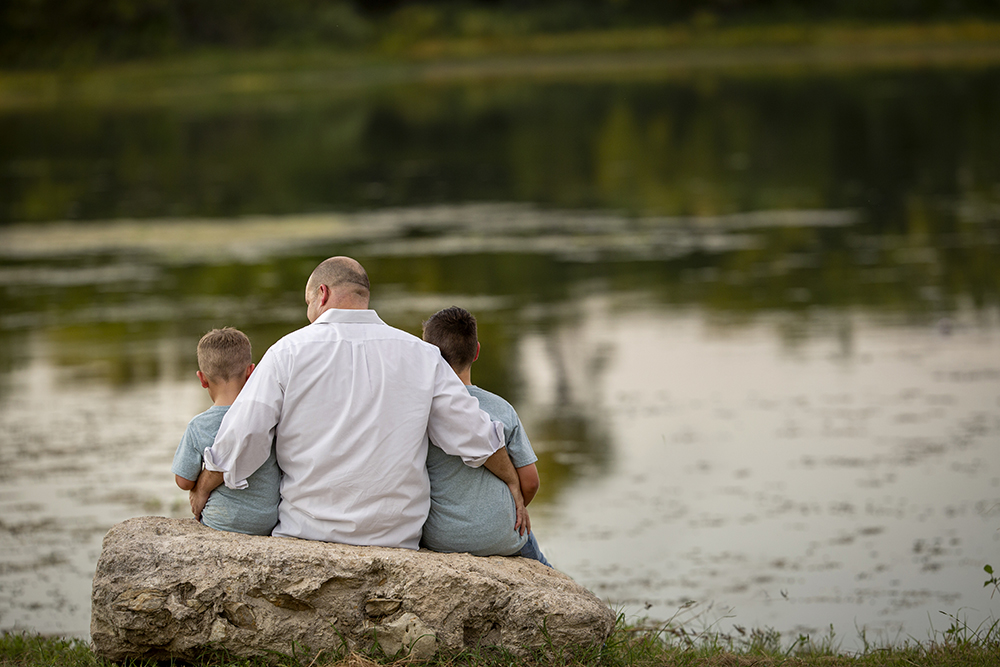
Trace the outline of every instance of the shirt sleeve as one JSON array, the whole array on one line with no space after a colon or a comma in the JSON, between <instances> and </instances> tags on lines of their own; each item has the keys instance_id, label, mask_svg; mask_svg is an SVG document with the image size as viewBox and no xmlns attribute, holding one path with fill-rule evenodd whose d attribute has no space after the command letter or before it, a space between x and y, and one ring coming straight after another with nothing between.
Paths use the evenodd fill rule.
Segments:
<instances>
[{"instance_id":1,"label":"shirt sleeve","mask_svg":"<svg viewBox=\"0 0 1000 667\"><path fill-rule=\"evenodd\" d=\"M197 480L202 468L202 449L211 442L202 429L197 428L196 420L192 420L188 425L183 435L175 453L171 468L172 473L190 481Z\"/></svg>"},{"instance_id":2,"label":"shirt sleeve","mask_svg":"<svg viewBox=\"0 0 1000 667\"><path fill-rule=\"evenodd\" d=\"M204 450L205 469L224 473L223 482L228 488L237 489L247 488L247 479L269 458L275 430L282 410L284 394L280 360L269 350L261 360L223 419L213 445Z\"/></svg>"},{"instance_id":3,"label":"shirt sleeve","mask_svg":"<svg viewBox=\"0 0 1000 667\"><path fill-rule=\"evenodd\" d=\"M480 410L478 400L470 395L458 377L442 358L436 366L435 389L428 421L428 434L432 442L449 454L460 457L467 466L479 467L504 444L502 423L492 421L486 412Z\"/></svg>"},{"instance_id":4,"label":"shirt sleeve","mask_svg":"<svg viewBox=\"0 0 1000 667\"><path fill-rule=\"evenodd\" d=\"M534 463L538 460L532 448L529 440L518 417L515 412L513 419L513 426L510 435L507 439L507 447L508 453L515 468L523 467Z\"/></svg>"}]
</instances>

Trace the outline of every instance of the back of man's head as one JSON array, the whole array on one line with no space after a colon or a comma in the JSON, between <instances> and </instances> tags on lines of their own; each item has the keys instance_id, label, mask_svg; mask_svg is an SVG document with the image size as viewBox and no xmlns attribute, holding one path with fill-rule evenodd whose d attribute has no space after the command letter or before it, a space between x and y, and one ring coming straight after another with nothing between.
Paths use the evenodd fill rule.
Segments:
<instances>
[{"instance_id":1,"label":"back of man's head","mask_svg":"<svg viewBox=\"0 0 1000 667\"><path fill-rule=\"evenodd\" d=\"M243 332L231 327L214 329L205 334L200 340L197 347L197 353L199 369L209 381L219 383L239 379L246 379L247 368L252 364L252 352L250 340Z\"/></svg>"},{"instance_id":2,"label":"back of man's head","mask_svg":"<svg viewBox=\"0 0 1000 667\"><path fill-rule=\"evenodd\" d=\"M307 295L314 294L321 285L326 285L337 298L345 298L353 300L363 300L366 308L370 293L370 285L368 276L362 265L350 257L339 256L329 258L320 263L314 270L308 279L306 289Z\"/></svg>"},{"instance_id":3,"label":"back of man's head","mask_svg":"<svg viewBox=\"0 0 1000 667\"><path fill-rule=\"evenodd\" d=\"M476 358L478 350L477 326L475 317L465 309L455 306L440 310L423 323L423 339L439 348L444 358L457 373L470 367Z\"/></svg>"}]
</instances>

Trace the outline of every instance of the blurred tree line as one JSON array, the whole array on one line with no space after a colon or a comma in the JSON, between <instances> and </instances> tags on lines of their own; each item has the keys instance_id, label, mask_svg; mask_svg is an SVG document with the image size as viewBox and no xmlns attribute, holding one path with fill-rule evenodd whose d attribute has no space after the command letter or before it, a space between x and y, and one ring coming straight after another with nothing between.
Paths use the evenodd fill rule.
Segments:
<instances>
[{"instance_id":1,"label":"blurred tree line","mask_svg":"<svg viewBox=\"0 0 1000 667\"><path fill-rule=\"evenodd\" d=\"M622 28L688 22L701 28L736 22L857 20L872 21L911 21L1000 16L1000 0L726 0L579 0L542 3L514 0L447 1L414 3L403 0L370 0L364 3L341 0L285 0L279 3L260 0L7 0L0 4L0 66L43 66L84 64L174 53L203 48L321 47L328 48L376 47L393 43L395 34L447 37L515 36L539 33L617 27Z\"/></svg>"}]
</instances>

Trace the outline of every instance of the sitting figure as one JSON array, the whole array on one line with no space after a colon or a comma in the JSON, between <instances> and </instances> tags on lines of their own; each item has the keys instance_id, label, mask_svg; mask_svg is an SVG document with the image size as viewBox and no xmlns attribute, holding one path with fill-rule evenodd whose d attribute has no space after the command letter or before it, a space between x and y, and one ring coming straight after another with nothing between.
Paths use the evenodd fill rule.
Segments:
<instances>
[{"instance_id":1,"label":"sitting figure","mask_svg":"<svg viewBox=\"0 0 1000 667\"><path fill-rule=\"evenodd\" d=\"M516 512L511 491L505 483L485 469L465 467L460 458L446 454L432 442L426 456L431 488L431 508L422 533L421 546L440 552L467 552L478 556L519 555L535 559L551 567L540 551L535 535L528 530L523 535L515 528ZM423 324L423 339L437 346L445 359L491 419L503 423L506 448L517 473L525 506L535 497L539 484L535 455L514 408L503 398L473 385L471 381L471 366L478 357L480 349L475 318L463 308L453 307L439 311Z\"/></svg>"},{"instance_id":2,"label":"sitting figure","mask_svg":"<svg viewBox=\"0 0 1000 667\"><path fill-rule=\"evenodd\" d=\"M192 492L192 512L205 525L218 530L258 535L270 535L277 521L281 472L277 464L273 444L269 457L248 479L246 488L237 490L215 484L206 496L200 493L212 474L202 470L204 450L212 446L224 416L253 371L251 344L247 336L238 330L229 327L210 331L200 339L197 349L199 370L197 374L203 388L207 389L214 406L190 420L176 451L171 469L180 488Z\"/></svg>"}]
</instances>

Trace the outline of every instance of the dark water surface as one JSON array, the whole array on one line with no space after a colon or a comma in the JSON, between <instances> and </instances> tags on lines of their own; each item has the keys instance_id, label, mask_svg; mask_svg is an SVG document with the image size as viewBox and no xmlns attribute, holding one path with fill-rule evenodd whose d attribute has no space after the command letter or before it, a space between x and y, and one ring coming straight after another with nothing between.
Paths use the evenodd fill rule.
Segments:
<instances>
[{"instance_id":1,"label":"dark water surface","mask_svg":"<svg viewBox=\"0 0 1000 667\"><path fill-rule=\"evenodd\" d=\"M414 332L439 307L461 304L479 316L483 355L472 370L475 383L508 397L519 411L540 459L542 489L531 509L538 538L554 564L633 617L678 618L694 628L774 627L787 638L834 629L850 646L861 628L888 641L921 638L952 623L943 611L977 624L1000 610L982 587L984 563L1000 566L1000 73L998 68L804 77L701 78L667 82L415 86L352 96L232 100L131 108L55 108L0 115L0 628L87 635L90 581L103 534L115 521L142 514L186 515L186 495L174 488L168 465L186 421L209 403L195 378L194 345L207 328L232 324L250 334L257 358L274 340L304 323L303 283L318 260L350 253L364 262L374 282L373 305L388 322Z\"/></svg>"},{"instance_id":2,"label":"dark water surface","mask_svg":"<svg viewBox=\"0 0 1000 667\"><path fill-rule=\"evenodd\" d=\"M968 207L996 203L1000 144L1000 68L806 76L728 78L704 73L679 81L398 86L360 94L186 99L122 108L67 106L0 113L0 221L290 214L476 201L522 202L562 208L601 208L648 215L706 215L777 209L862 208L877 228L903 230L921 210L959 201Z\"/></svg>"}]
</instances>

